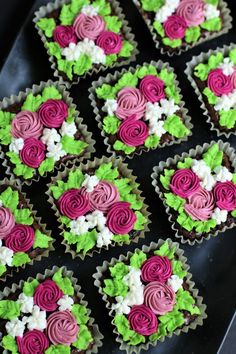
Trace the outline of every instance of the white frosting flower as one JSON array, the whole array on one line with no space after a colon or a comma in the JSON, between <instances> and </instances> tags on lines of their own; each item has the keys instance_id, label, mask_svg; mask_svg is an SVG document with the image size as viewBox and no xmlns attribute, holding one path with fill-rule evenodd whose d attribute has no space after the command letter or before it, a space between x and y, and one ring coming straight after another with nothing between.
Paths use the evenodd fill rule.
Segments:
<instances>
[{"instance_id":1,"label":"white frosting flower","mask_svg":"<svg viewBox=\"0 0 236 354\"><path fill-rule=\"evenodd\" d=\"M211 191L215 185L216 184L216 180L214 178L211 174L206 174L200 183L200 185L208 191Z\"/></svg>"},{"instance_id":2,"label":"white frosting flower","mask_svg":"<svg viewBox=\"0 0 236 354\"><path fill-rule=\"evenodd\" d=\"M129 314L131 309L129 305L128 307L126 300L121 296L116 296L115 299L117 303L113 303L111 308L119 314L124 314L128 315Z\"/></svg>"},{"instance_id":3,"label":"white frosting flower","mask_svg":"<svg viewBox=\"0 0 236 354\"><path fill-rule=\"evenodd\" d=\"M46 153L46 157L51 157L55 160L53 161L58 161L67 154L65 150L63 150L63 147L61 143L59 142L60 143L53 144L49 144L47 147L48 152Z\"/></svg>"},{"instance_id":4,"label":"white frosting flower","mask_svg":"<svg viewBox=\"0 0 236 354\"><path fill-rule=\"evenodd\" d=\"M133 287L131 290L127 295L125 298L127 305L131 306L135 305L139 305L143 304L144 300L144 285L139 285L141 286Z\"/></svg>"},{"instance_id":5,"label":"white frosting flower","mask_svg":"<svg viewBox=\"0 0 236 354\"><path fill-rule=\"evenodd\" d=\"M168 280L167 284L172 288L174 292L177 292L181 287L182 289L183 279L180 278L176 275L172 275Z\"/></svg>"},{"instance_id":6,"label":"white frosting flower","mask_svg":"<svg viewBox=\"0 0 236 354\"><path fill-rule=\"evenodd\" d=\"M231 75L234 71L234 66L235 66L233 62L229 59L231 58L224 58L223 63L220 64L219 68L221 68L224 74L227 76Z\"/></svg>"},{"instance_id":7,"label":"white frosting flower","mask_svg":"<svg viewBox=\"0 0 236 354\"><path fill-rule=\"evenodd\" d=\"M105 227L98 233L97 234L97 247L101 248L103 246L108 246L112 241L113 233L106 227Z\"/></svg>"},{"instance_id":8,"label":"white frosting flower","mask_svg":"<svg viewBox=\"0 0 236 354\"><path fill-rule=\"evenodd\" d=\"M77 220L72 220L70 223L71 232L76 235L81 235L87 232L88 232L89 228L89 224L86 220L85 216L81 216L76 219Z\"/></svg>"},{"instance_id":9,"label":"white frosting flower","mask_svg":"<svg viewBox=\"0 0 236 354\"><path fill-rule=\"evenodd\" d=\"M81 54L81 50L79 45L71 42L68 47L63 48L62 51L62 55L64 55L66 59L66 60L70 61L74 61L78 60Z\"/></svg>"},{"instance_id":10,"label":"white frosting flower","mask_svg":"<svg viewBox=\"0 0 236 354\"><path fill-rule=\"evenodd\" d=\"M86 190L88 193L92 192L97 185L98 185L99 181L100 181L96 175L93 175L91 176L87 174L85 174L85 179L82 184L82 186L86 188Z\"/></svg>"},{"instance_id":11,"label":"white frosting flower","mask_svg":"<svg viewBox=\"0 0 236 354\"><path fill-rule=\"evenodd\" d=\"M206 19L207 20L211 20L209 19L215 18L220 16L220 11L216 8L218 7L211 4L205 4L204 9L204 15Z\"/></svg>"},{"instance_id":12,"label":"white frosting flower","mask_svg":"<svg viewBox=\"0 0 236 354\"><path fill-rule=\"evenodd\" d=\"M128 285L130 289L133 288L137 288L141 286L142 286L141 277L141 271L140 269L136 269L132 267L128 267L130 268L130 270L128 274L124 276L123 281Z\"/></svg>"},{"instance_id":13,"label":"white frosting flower","mask_svg":"<svg viewBox=\"0 0 236 354\"><path fill-rule=\"evenodd\" d=\"M10 249L7 247L4 246L0 247L0 264L2 265L6 265L11 266L12 264L14 252Z\"/></svg>"},{"instance_id":14,"label":"white frosting flower","mask_svg":"<svg viewBox=\"0 0 236 354\"><path fill-rule=\"evenodd\" d=\"M230 94L228 95L222 95L220 98L219 96L217 102L214 106L215 110L218 111L224 110L227 111L231 109L234 105L235 103L233 98Z\"/></svg>"},{"instance_id":15,"label":"white frosting flower","mask_svg":"<svg viewBox=\"0 0 236 354\"><path fill-rule=\"evenodd\" d=\"M154 134L158 136L159 137L163 136L162 135L166 133L166 131L164 127L164 121L159 121L154 124L150 124L149 133L150 134Z\"/></svg>"},{"instance_id":16,"label":"white frosting flower","mask_svg":"<svg viewBox=\"0 0 236 354\"><path fill-rule=\"evenodd\" d=\"M87 38L85 38L85 39L77 43L79 44L75 45L77 46L80 53L89 56L94 64L104 64L106 61L106 56L103 49L97 46L96 46L94 41Z\"/></svg>"},{"instance_id":17,"label":"white frosting flower","mask_svg":"<svg viewBox=\"0 0 236 354\"><path fill-rule=\"evenodd\" d=\"M196 175L201 179L205 177L205 175L211 174L211 170L209 166L208 166L204 160L197 160L193 159L192 161L191 168Z\"/></svg>"},{"instance_id":18,"label":"white frosting flower","mask_svg":"<svg viewBox=\"0 0 236 354\"><path fill-rule=\"evenodd\" d=\"M28 325L29 326L27 326L29 330L33 330L36 329L41 331L45 329L47 327L46 312L47 311L40 311L40 309L36 304L33 308L32 314L29 318L25 317L22 319L25 320Z\"/></svg>"},{"instance_id":19,"label":"white frosting flower","mask_svg":"<svg viewBox=\"0 0 236 354\"><path fill-rule=\"evenodd\" d=\"M77 132L77 128L75 123L74 122L70 123L68 123L64 121L61 127L60 132L62 136L66 136L65 135L70 137L74 137L75 133Z\"/></svg>"},{"instance_id":20,"label":"white frosting flower","mask_svg":"<svg viewBox=\"0 0 236 354\"><path fill-rule=\"evenodd\" d=\"M166 21L169 16L170 16L174 13L178 6L180 2L180 0L166 0L165 5L160 8L156 13L155 18L155 20L160 22L162 23Z\"/></svg>"},{"instance_id":21,"label":"white frosting flower","mask_svg":"<svg viewBox=\"0 0 236 354\"><path fill-rule=\"evenodd\" d=\"M227 216L228 214L227 210L222 210L217 207L218 208L215 208L211 216L211 218L215 220L218 226L219 225L221 224L221 223L226 221L227 220Z\"/></svg>"},{"instance_id":22,"label":"white frosting flower","mask_svg":"<svg viewBox=\"0 0 236 354\"><path fill-rule=\"evenodd\" d=\"M33 308L34 304L34 299L33 297L27 296L23 293L22 292L19 296L17 301L20 305L21 312L26 313L32 313Z\"/></svg>"},{"instance_id":23,"label":"white frosting flower","mask_svg":"<svg viewBox=\"0 0 236 354\"><path fill-rule=\"evenodd\" d=\"M103 110L109 114L107 115L113 116L113 115L116 110L118 106L117 100L113 99L107 99L103 107Z\"/></svg>"},{"instance_id":24,"label":"white frosting flower","mask_svg":"<svg viewBox=\"0 0 236 354\"><path fill-rule=\"evenodd\" d=\"M94 16L98 15L98 13L99 7L97 6L88 5L84 5L81 9L81 11L80 12L86 15L91 17Z\"/></svg>"},{"instance_id":25,"label":"white frosting flower","mask_svg":"<svg viewBox=\"0 0 236 354\"><path fill-rule=\"evenodd\" d=\"M149 120L153 122L158 120L162 115L162 109L158 103L159 102L154 103L154 104L150 102L147 102L146 107L144 120Z\"/></svg>"},{"instance_id":26,"label":"white frosting flower","mask_svg":"<svg viewBox=\"0 0 236 354\"><path fill-rule=\"evenodd\" d=\"M167 116L167 117L173 115L178 109L179 111L179 106L175 105L175 101L172 99L169 100L165 99L161 99L160 102L162 110L162 113Z\"/></svg>"},{"instance_id":27,"label":"white frosting flower","mask_svg":"<svg viewBox=\"0 0 236 354\"><path fill-rule=\"evenodd\" d=\"M19 154L19 151L23 149L24 143L24 142L23 138L12 138L11 142L9 146L9 151L15 152L15 153Z\"/></svg>"},{"instance_id":28,"label":"white frosting flower","mask_svg":"<svg viewBox=\"0 0 236 354\"><path fill-rule=\"evenodd\" d=\"M67 310L71 311L72 307L74 303L73 298L67 295L63 295L58 301L57 303L59 306L59 311L63 311Z\"/></svg>"},{"instance_id":29,"label":"white frosting flower","mask_svg":"<svg viewBox=\"0 0 236 354\"><path fill-rule=\"evenodd\" d=\"M43 133L43 135L41 137L41 141L46 145L54 144L56 142L60 142L61 138L61 136L60 136L55 128L50 129L48 128L44 128Z\"/></svg>"},{"instance_id":30,"label":"white frosting flower","mask_svg":"<svg viewBox=\"0 0 236 354\"><path fill-rule=\"evenodd\" d=\"M20 336L18 337L23 337L23 335L25 328L25 321L22 321L17 318L16 318L6 323L5 327L8 334L14 338Z\"/></svg>"},{"instance_id":31,"label":"white frosting flower","mask_svg":"<svg viewBox=\"0 0 236 354\"><path fill-rule=\"evenodd\" d=\"M106 218L102 212L98 210L96 210L91 213L87 215L86 216L86 220L87 220L89 224L89 228L91 228L98 227L96 228L100 231L104 229L106 222Z\"/></svg>"},{"instance_id":32,"label":"white frosting flower","mask_svg":"<svg viewBox=\"0 0 236 354\"><path fill-rule=\"evenodd\" d=\"M222 182L231 181L233 177L233 174L224 166L218 166L214 169L215 175L214 177L216 181Z\"/></svg>"}]
</instances>

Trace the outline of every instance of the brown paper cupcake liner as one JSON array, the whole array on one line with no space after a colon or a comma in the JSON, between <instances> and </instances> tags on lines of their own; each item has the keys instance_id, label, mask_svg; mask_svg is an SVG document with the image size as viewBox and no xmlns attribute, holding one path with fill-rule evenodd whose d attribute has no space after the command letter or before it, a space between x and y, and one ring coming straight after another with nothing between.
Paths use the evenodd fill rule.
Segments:
<instances>
[{"instance_id":1,"label":"brown paper cupcake liner","mask_svg":"<svg viewBox=\"0 0 236 354\"><path fill-rule=\"evenodd\" d=\"M131 62L136 60L136 57L139 52L137 48L137 43L134 39L134 35L132 33L127 21L126 20L121 8L119 5L118 1L114 0L109 0L110 5L111 4L114 15L118 16L122 23L122 28L125 35L125 39L134 46L133 54L130 57L119 62L114 62L114 64L108 67L102 64L97 67L93 66L93 68L83 75L77 78L77 80L70 82L64 79L59 72L57 68L57 63L54 57L50 54L48 49L45 48L49 57L49 61L51 62L51 67L53 71L53 75L64 85L69 88L74 84L76 84L82 79L89 76L90 78L93 74L97 74L102 71L116 67L127 65ZM37 27L36 24L40 19L46 17L47 15L63 6L65 4L70 3L70 0L57 0L54 2L50 2L45 6L40 7L35 13L35 18L34 16L33 22L35 23L35 27L40 36L44 46L47 41L47 39L40 28Z\"/></svg>"},{"instance_id":2,"label":"brown paper cupcake liner","mask_svg":"<svg viewBox=\"0 0 236 354\"><path fill-rule=\"evenodd\" d=\"M185 102L183 101L183 97L181 93L179 82L173 68L169 64L168 62L165 63L160 60L156 61L151 61L150 63L144 62L143 64L133 67L129 67L129 69L123 69L120 71L115 71L113 75L109 73L106 77L100 77L97 81L93 81L90 89L89 90L89 95L95 116L96 121L98 122L98 126L101 131L101 134L104 139L104 143L107 147L107 152L113 156L118 156L123 159L127 158L132 159L136 155L141 155L144 151L147 152L151 150L157 150L166 146L170 146L175 144L179 144L187 140L192 134L193 124L191 123L191 119L185 106ZM146 148L139 151L135 151L130 155L122 156L116 153L115 151L108 141L108 137L103 130L102 117L96 103L96 88L101 87L104 83L108 84L112 81L117 81L124 74L128 72L133 73L139 68L147 65L151 65L155 66L159 71L165 68L170 72L174 73L174 78L176 87L178 92L180 96L180 101L179 105L183 116L184 122L186 126L190 131L189 135L183 138L174 138L174 140L165 143L154 149Z\"/></svg>"},{"instance_id":3,"label":"brown paper cupcake liner","mask_svg":"<svg viewBox=\"0 0 236 354\"><path fill-rule=\"evenodd\" d=\"M28 209L30 209L31 212L35 222L36 222L42 231L44 233L48 236L51 236L51 231L48 231L45 224L41 222L42 218L38 216L37 217L37 212L32 205L24 192L22 192L21 187L15 182L13 178L8 179L4 177L4 179L0 181L0 186L5 185L11 186L15 188L23 197ZM25 267L29 265L33 265L35 261L41 261L43 257L48 257L50 252L55 250L54 246L53 245L55 241L54 237L53 239L50 243L48 248L46 249L40 254L31 260L30 262L18 267L7 267L7 273L1 277L0 278L0 282L6 281L7 276L8 277L12 277L14 273L14 272L18 272L25 268Z\"/></svg>"},{"instance_id":4,"label":"brown paper cupcake liner","mask_svg":"<svg viewBox=\"0 0 236 354\"><path fill-rule=\"evenodd\" d=\"M161 54L166 54L171 57L174 55L178 55L200 45L201 44L209 41L229 32L232 27L232 19L228 5L225 1L221 0L219 1L219 5L223 23L222 29L220 31L211 33L212 32L208 32L207 37L199 39L196 43L190 44L186 44L186 47L174 48L173 52L170 51L163 46L165 45L161 43L158 37L158 34L152 25L151 20L147 17L146 13L142 8L139 0L133 0L134 3L139 11L151 33L156 46L156 48L160 49Z\"/></svg>"},{"instance_id":5,"label":"brown paper cupcake liner","mask_svg":"<svg viewBox=\"0 0 236 354\"><path fill-rule=\"evenodd\" d=\"M84 295L81 291L81 287L77 283L77 279L73 276L73 272L68 270L65 266L61 267L53 266L53 269L45 269L44 274L38 273L34 278L30 277L26 280L28 282L34 279L41 281L53 276L59 269L62 269L62 275L69 277L73 285L76 295L80 300L80 304L87 308L87 313L89 317L88 327L93 328L94 339L94 343L92 348L83 352L86 354L98 353L98 348L102 346L102 340L104 337L100 332L97 324L95 324L95 319L89 315L91 315L91 311L88 307L88 302L84 300ZM6 287L0 293L0 300L1 300L13 294L18 290L23 288L24 281L22 279L19 284L13 283L11 287L12 288ZM10 352L4 349L3 354L7 354Z\"/></svg>"},{"instance_id":6,"label":"brown paper cupcake liner","mask_svg":"<svg viewBox=\"0 0 236 354\"><path fill-rule=\"evenodd\" d=\"M212 237L214 237L223 232L236 226L236 223L231 223L230 226L224 225L223 228L216 230L213 234L211 231L207 233L207 237L197 238L193 240L187 239L181 234L181 232L177 226L178 224L174 219L170 207L166 203L163 193L160 189L157 182L158 177L162 173L164 169L169 167L172 165L177 165L178 162L184 160L184 158L189 157L193 158L197 156L197 155L201 155L209 149L213 145L217 143L222 151L228 156L232 164L232 167L236 170L235 150L231 147L229 143L224 143L221 139L217 142L213 141L210 143L205 143L201 146L197 145L195 149L192 149L187 152L185 152L180 155L175 155L174 158L169 158L165 161L161 161L157 167L156 165L153 169L154 172L152 173L151 178L153 179L152 184L155 188L155 190L159 197L162 201L165 207L168 218L171 224L171 228L175 231L175 237L179 239L181 243L188 243L189 245L200 244L205 240L209 240ZM201 233L196 233L196 235L201 235Z\"/></svg>"},{"instance_id":7,"label":"brown paper cupcake liner","mask_svg":"<svg viewBox=\"0 0 236 354\"><path fill-rule=\"evenodd\" d=\"M79 169L84 172L90 169L94 169L99 167L103 163L107 163L112 162L113 167L117 167L120 173L124 178L130 178L131 184L135 184L137 177L133 175L133 171L127 167L129 166L121 161L123 159L116 159L113 157L109 158L104 156L100 159L96 158L93 160L89 161L85 164L78 161L71 162L71 166L67 166L63 171L58 172L57 176L51 178L51 182L47 185L48 189L46 193L48 197L48 201L51 205L51 208L54 212L57 218L59 224L60 234L63 239L62 243L66 248L65 252L70 253L73 259L79 257L83 260L87 256L92 257L94 253L101 253L102 249L106 249L107 250L111 247L117 247L122 245L125 243L113 243L109 245L94 249L84 255L81 253L77 253L73 250L71 248L64 239L63 235L64 227L60 220L61 215L55 203L50 187L55 185L56 181L61 180L68 176L69 172L74 170ZM129 241L133 242L138 243L140 239L144 238L146 233L149 231L149 225L151 222L149 217L150 213L148 210L148 206L144 202L145 199L142 195L142 191L136 187L133 189L133 193L137 195L142 202L143 206L141 210L142 214L147 218L147 222L145 225L144 230L139 231L139 235Z\"/></svg>"},{"instance_id":8,"label":"brown paper cupcake liner","mask_svg":"<svg viewBox=\"0 0 236 354\"><path fill-rule=\"evenodd\" d=\"M204 299L198 295L198 291L195 287L195 283L191 280L192 274L188 272L186 276L186 281L193 296L196 300L196 305L200 308L201 313L195 320L188 325L185 325L181 328L175 330L174 332L170 333L158 340L137 346L130 346L124 342L121 336L117 330L114 322L114 318L115 312L111 309L111 305L107 295L103 293L102 288L102 284L103 274L107 272L110 266L114 266L117 262L128 261L133 254L134 253L128 252L127 255L120 255L119 259L112 258L110 262L104 261L102 265L96 268L97 272L93 274L93 278L95 279L94 283L106 304L106 308L110 309L109 314L112 318L112 323L115 327L113 331L116 336L115 340L120 344L120 350L125 350L129 354L135 353L138 354L143 350L148 350L152 346L158 345L158 342L163 342L167 336L168 337L171 338L174 334L178 336L182 333L188 333L189 329L196 329L197 326L203 326L203 320L207 318L206 309L206 305L202 303ZM184 270L189 271L189 266L187 263L187 259L184 255L184 251L179 247L179 243L175 242L174 243L171 239L167 239L168 243L170 247L176 247L176 254L179 258L183 265ZM149 246L145 245L140 249L144 252L147 253L158 248L163 245L165 241L161 239L159 239L158 243L151 242ZM134 252L138 250L136 248Z\"/></svg>"},{"instance_id":9,"label":"brown paper cupcake liner","mask_svg":"<svg viewBox=\"0 0 236 354\"><path fill-rule=\"evenodd\" d=\"M84 159L88 159L92 156L90 155L96 151L94 147L95 141L92 137L92 133L87 130L87 126L83 122L83 118L79 117L79 113L68 91L66 91L66 88L58 82L53 82L51 79L46 82L41 81L39 85L33 85L32 88L28 88L24 91L20 91L18 95L12 95L9 97L5 97L0 103L0 110L5 109L9 106L15 104L20 103L25 100L28 94L33 93L34 95L40 93L46 87L51 86L55 86L60 92L64 101L71 107L75 109L75 122L77 126L79 131L83 136L85 141L88 145L85 149L82 156L79 159L81 161ZM22 184L31 185L33 181L35 182L39 181L40 178L44 178L58 170L63 167L67 166L67 161L58 163L56 163L53 171L45 173L43 177L38 174L38 175L28 180L22 178L15 175L14 174L11 167L10 162L0 147L0 157L3 161L2 165L6 168L6 174L14 177L18 184ZM78 159L77 156L72 159Z\"/></svg>"},{"instance_id":10,"label":"brown paper cupcake liner","mask_svg":"<svg viewBox=\"0 0 236 354\"><path fill-rule=\"evenodd\" d=\"M203 114L206 116L207 120L206 120L211 126L211 130L216 132L218 137L223 136L227 138L229 138L231 134L235 135L236 131L226 132L220 131L213 122L205 103L202 92L199 88L194 79L194 69L198 64L203 63L207 61L211 55L216 54L220 51L224 56L228 55L229 51L232 49L236 48L236 44L231 43L229 46L224 45L222 48L218 47L214 50L211 49L207 52L203 52L199 55L198 56L194 56L191 61L186 64L185 74L186 74L198 98L201 103L201 109L203 109Z\"/></svg>"}]
</instances>

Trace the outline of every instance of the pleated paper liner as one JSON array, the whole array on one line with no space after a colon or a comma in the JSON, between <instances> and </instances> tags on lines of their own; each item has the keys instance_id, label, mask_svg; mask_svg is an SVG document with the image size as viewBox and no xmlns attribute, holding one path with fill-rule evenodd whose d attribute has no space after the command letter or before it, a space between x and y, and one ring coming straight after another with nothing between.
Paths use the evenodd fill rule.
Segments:
<instances>
[{"instance_id":1,"label":"pleated paper liner","mask_svg":"<svg viewBox=\"0 0 236 354\"><path fill-rule=\"evenodd\" d=\"M236 226L236 223L232 223L228 226L229 225L223 225L223 227L217 229L213 234L210 230L206 237L203 237L201 233L196 233L197 238L191 239L184 237L180 230L178 226L179 224L174 219L173 214L170 207L166 203L165 198L163 193L160 189L157 180L164 169L174 165L176 166L179 161L183 161L187 157L195 158L197 156L201 155L209 149L213 145L217 142L213 141L210 144L206 143L201 146L197 145L195 149L192 149L179 155L174 156L174 158L169 158L165 161L161 161L158 166L153 167L153 172L151 176L153 180L152 184L155 188L155 190L159 197L162 201L165 207L168 218L171 224L171 228L175 231L175 237L178 238L181 243L186 243L190 245L201 244L204 240L208 240L212 237L216 236L220 233L232 228ZM217 143L220 149L228 156L234 170L236 170L236 161L234 148L230 147L229 143L224 143L221 139Z\"/></svg>"},{"instance_id":2,"label":"pleated paper liner","mask_svg":"<svg viewBox=\"0 0 236 354\"><path fill-rule=\"evenodd\" d=\"M65 252L70 253L73 259L79 257L83 260L87 256L92 257L94 253L101 253L102 249L106 249L107 250L111 247L118 247L123 245L123 242L116 243L114 242L110 245L92 249L92 250L84 255L82 253L78 253L71 249L70 244L69 246L63 237L63 231L65 231L65 226L60 222L60 218L61 214L55 204L55 200L53 197L50 187L55 185L56 181L62 180L68 177L70 171L74 171L79 168L82 172L86 172L90 169L94 169L98 168L101 164L106 163L112 162L113 167L118 167L118 170L121 176L125 178L129 178L131 182L130 184L133 185L136 181L137 177L132 174L132 170L128 169L128 165L122 162L122 159L116 159L113 157L109 158L104 156L100 159L96 158L93 160L89 161L85 164L78 161L71 162L71 166L69 168L68 166L62 171L58 172L57 176L51 178L51 183L47 184L48 189L46 193L48 196L48 201L57 218L59 225L60 230L61 230L60 234L62 238L62 244L65 246L66 250ZM144 230L139 231L139 235L134 238L130 239L130 241L135 243L139 242L139 239L144 238L149 229L150 220L149 218L150 214L148 210L148 206L144 203L145 199L142 195L142 191L138 188L134 188L132 192L137 195L144 205L140 211L147 219L147 223L145 225Z\"/></svg>"},{"instance_id":3,"label":"pleated paper liner","mask_svg":"<svg viewBox=\"0 0 236 354\"><path fill-rule=\"evenodd\" d=\"M159 340L142 344L138 346L131 346L125 343L120 335L117 330L114 321L115 312L111 308L111 304L107 295L102 291L102 287L103 275L107 273L109 267L114 266L117 262L128 261L133 254L134 253L128 252L127 255L120 255L119 259L112 258L110 262L104 261L102 265L96 268L97 272L93 276L94 280L95 278L94 284L98 289L99 292L102 296L102 298L106 304L106 308L108 308L112 321L114 328L113 332L116 336L115 340L120 344L120 350L125 350L127 354L131 354L134 353L139 354L143 350L148 350L152 346L157 346L159 342L163 342L166 337L172 338L173 334L178 335L182 333L187 333L191 329L196 329L197 326L203 326L203 320L207 318L206 309L206 305L203 304L203 298L198 295L198 291L195 287L195 283L191 280L192 274L188 272L186 276L186 282L189 287L189 290L196 301L196 305L199 307L201 314L192 322L188 325L185 325L181 328L177 328L173 333L169 333L167 336L163 337ZM176 254L183 265L183 269L189 272L189 266L187 263L187 259L184 255L184 251L180 248L178 243L174 242L170 239L167 239L168 243L170 247L176 247ZM163 245L165 241L161 239L159 239L158 243L151 242L149 246L145 245L140 249L147 254ZM134 250L137 251L138 249Z\"/></svg>"}]
</instances>

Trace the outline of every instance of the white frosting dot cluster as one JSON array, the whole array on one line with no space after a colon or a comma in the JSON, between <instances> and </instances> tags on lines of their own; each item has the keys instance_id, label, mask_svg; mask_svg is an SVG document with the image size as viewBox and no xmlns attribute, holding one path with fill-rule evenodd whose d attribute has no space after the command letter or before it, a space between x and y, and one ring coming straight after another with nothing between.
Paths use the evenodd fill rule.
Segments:
<instances>
[{"instance_id":1,"label":"white frosting dot cluster","mask_svg":"<svg viewBox=\"0 0 236 354\"><path fill-rule=\"evenodd\" d=\"M181 287L182 289L183 279L179 278L177 275L173 275L168 279L167 284L174 290L172 291L177 292Z\"/></svg>"},{"instance_id":2,"label":"white frosting dot cluster","mask_svg":"<svg viewBox=\"0 0 236 354\"><path fill-rule=\"evenodd\" d=\"M236 108L236 90L233 90L232 92L226 95L221 95L223 96L218 97L217 102L214 106L214 109L217 111L225 110L226 111L230 110L232 108Z\"/></svg>"},{"instance_id":3,"label":"white frosting dot cluster","mask_svg":"<svg viewBox=\"0 0 236 354\"><path fill-rule=\"evenodd\" d=\"M234 63L233 63L229 57L225 57L227 58L224 58L223 63L222 62L219 66L220 70L221 68L223 72L226 76L229 76L234 73L235 67Z\"/></svg>"},{"instance_id":4,"label":"white frosting dot cluster","mask_svg":"<svg viewBox=\"0 0 236 354\"><path fill-rule=\"evenodd\" d=\"M205 4L204 7L204 15L206 20L209 20L220 16L220 12L217 8L217 6L210 4Z\"/></svg>"},{"instance_id":5,"label":"white frosting dot cluster","mask_svg":"<svg viewBox=\"0 0 236 354\"><path fill-rule=\"evenodd\" d=\"M103 111L107 112L109 114L107 115L113 116L118 106L117 100L113 99L107 99L105 102L104 106L103 107Z\"/></svg>"},{"instance_id":6,"label":"white frosting dot cluster","mask_svg":"<svg viewBox=\"0 0 236 354\"><path fill-rule=\"evenodd\" d=\"M82 55L87 55L91 60L93 64L105 64L106 60L106 56L104 50L100 47L96 46L95 42L90 39L86 38L76 44L74 43L70 43L68 47L64 48L62 51L62 53L68 61L77 61L80 57Z\"/></svg>"},{"instance_id":7,"label":"white frosting dot cluster","mask_svg":"<svg viewBox=\"0 0 236 354\"><path fill-rule=\"evenodd\" d=\"M94 16L98 15L98 13L99 7L97 6L88 5L84 5L81 9L81 11L80 12L86 15L91 17Z\"/></svg>"},{"instance_id":8,"label":"white frosting dot cluster","mask_svg":"<svg viewBox=\"0 0 236 354\"><path fill-rule=\"evenodd\" d=\"M74 303L73 298L67 295L63 295L58 301L57 303L59 306L59 311L63 311L67 310L71 311L72 307Z\"/></svg>"},{"instance_id":9,"label":"white frosting dot cluster","mask_svg":"<svg viewBox=\"0 0 236 354\"><path fill-rule=\"evenodd\" d=\"M5 246L2 246L2 240L0 240L0 263L1 265L5 265L12 266L13 257L14 253L12 250Z\"/></svg>"},{"instance_id":10,"label":"white frosting dot cluster","mask_svg":"<svg viewBox=\"0 0 236 354\"><path fill-rule=\"evenodd\" d=\"M23 138L13 138L12 136L11 142L9 146L9 151L15 152L15 153L19 154L19 152L23 149L24 143L24 142Z\"/></svg>"},{"instance_id":11,"label":"white frosting dot cluster","mask_svg":"<svg viewBox=\"0 0 236 354\"><path fill-rule=\"evenodd\" d=\"M85 178L82 184L82 187L86 187L85 188L88 193L91 193L98 184L100 180L99 179L96 175L94 175L90 176L89 174L85 174Z\"/></svg>"},{"instance_id":12,"label":"white frosting dot cluster","mask_svg":"<svg viewBox=\"0 0 236 354\"><path fill-rule=\"evenodd\" d=\"M155 16L155 20L161 23L165 22L169 16L171 16L176 10L179 5L180 1L181 0L166 0L164 5L157 11Z\"/></svg>"},{"instance_id":13,"label":"white frosting dot cluster","mask_svg":"<svg viewBox=\"0 0 236 354\"><path fill-rule=\"evenodd\" d=\"M26 313L32 313L34 304L34 298L32 297L27 296L23 293L21 293L18 298L17 302L20 304L20 308L21 312Z\"/></svg>"}]
</instances>

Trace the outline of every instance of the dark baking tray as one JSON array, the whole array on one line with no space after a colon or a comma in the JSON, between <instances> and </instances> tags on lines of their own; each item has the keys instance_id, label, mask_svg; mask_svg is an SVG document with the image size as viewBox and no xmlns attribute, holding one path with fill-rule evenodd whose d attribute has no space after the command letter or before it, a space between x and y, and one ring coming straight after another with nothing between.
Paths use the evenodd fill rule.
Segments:
<instances>
[{"instance_id":1,"label":"dark baking tray","mask_svg":"<svg viewBox=\"0 0 236 354\"><path fill-rule=\"evenodd\" d=\"M236 256L235 252L236 242L236 231L232 229L208 241L203 242L200 246L182 246L189 261L195 282L208 307L208 319L204 321L204 326L188 333L168 339L148 351L148 353L167 354L216 354L222 342L236 307ZM179 79L182 92L194 124L193 136L187 142L147 153L128 161L129 165L137 176L150 207L152 223L151 230L138 245L147 244L160 238L174 237L163 206L154 191L150 177L153 166L168 158L188 150L198 144L202 144L217 138L216 134L210 130L202 111L198 100L184 73L185 64L191 57L209 49L236 41L236 28L232 29L229 34L220 37L179 56L169 57L161 55L155 47L150 34L131 0L120 0L121 4L138 41L140 53L137 59L137 63L161 59L169 62L175 69ZM0 75L0 98L14 94L39 82L53 77L47 55L32 22L34 11L40 6L46 4L48 0L37 0L33 1L21 0L1 0L0 29L0 42L2 47L0 51L0 64L2 68ZM36 263L8 279L6 283L1 283L0 288L30 276L34 276L48 267L64 265L73 270L81 285L93 314L105 338L104 345L98 353L113 354L121 353L115 340L107 310L93 283L92 275L97 265L110 258L134 249L136 245L125 246L102 252L82 261L78 259L72 260L70 254L64 254L64 248L60 244L59 230L55 217L49 206L45 193L49 178L45 178L29 187L23 188L42 217L57 239L56 244L56 249L48 258ZM79 84L72 88L71 93L85 122L93 133L96 140L96 154L99 158L106 152L88 97L88 90L92 81L97 79L99 75L95 75L90 79L82 80ZM235 338L226 336L224 343L224 354L230 354ZM231 136L228 140L232 146L236 147L236 136ZM233 13L234 1L228 1ZM4 177L4 169L0 168L0 177Z\"/></svg>"}]
</instances>

